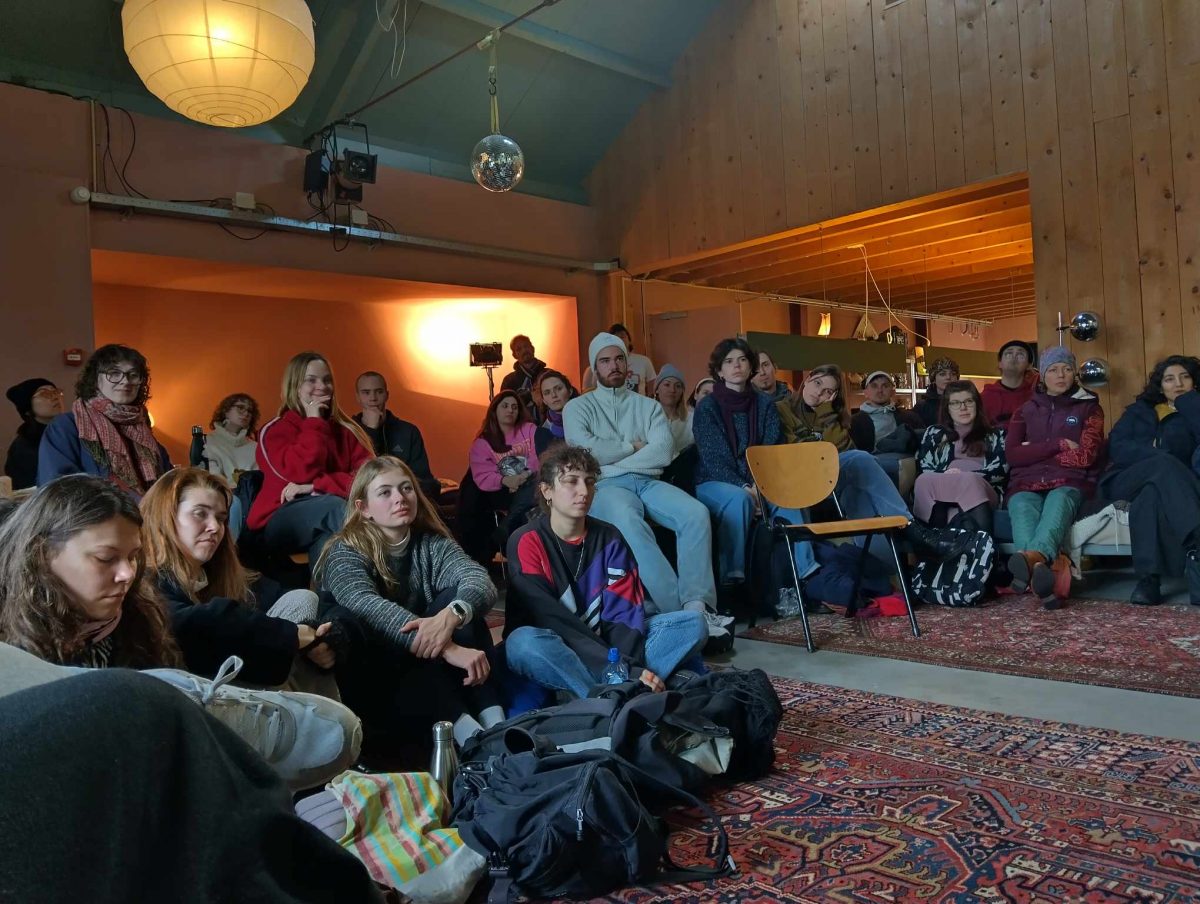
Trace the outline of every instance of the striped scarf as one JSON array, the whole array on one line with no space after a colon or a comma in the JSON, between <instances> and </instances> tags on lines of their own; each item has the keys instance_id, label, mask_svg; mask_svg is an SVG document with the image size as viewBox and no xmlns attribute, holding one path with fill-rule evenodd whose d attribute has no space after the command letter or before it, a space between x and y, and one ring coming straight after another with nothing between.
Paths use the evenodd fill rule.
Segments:
<instances>
[{"instance_id":1,"label":"striped scarf","mask_svg":"<svg viewBox=\"0 0 1200 904\"><path fill-rule=\"evenodd\" d=\"M140 496L162 473L160 453L144 407L139 405L120 405L102 396L97 396L85 402L76 399L72 407L80 441L100 467L108 471L110 480L125 492ZM136 455L136 462L130 451Z\"/></svg>"}]
</instances>

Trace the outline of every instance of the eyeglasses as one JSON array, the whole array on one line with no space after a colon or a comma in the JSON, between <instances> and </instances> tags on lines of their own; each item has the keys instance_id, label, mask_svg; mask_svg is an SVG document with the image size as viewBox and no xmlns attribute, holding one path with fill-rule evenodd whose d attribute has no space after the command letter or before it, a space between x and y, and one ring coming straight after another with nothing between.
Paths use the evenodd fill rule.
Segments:
<instances>
[{"instance_id":1,"label":"eyeglasses","mask_svg":"<svg viewBox=\"0 0 1200 904\"><path fill-rule=\"evenodd\" d=\"M959 409L976 408L976 402L972 399L965 399L963 400L952 400L947 402L947 407L951 409Z\"/></svg>"},{"instance_id":2,"label":"eyeglasses","mask_svg":"<svg viewBox=\"0 0 1200 904\"><path fill-rule=\"evenodd\" d=\"M134 370L126 371L118 369L113 369L102 372L103 377L111 384L118 385L124 380L133 385L141 385L144 381L145 375L139 371Z\"/></svg>"},{"instance_id":3,"label":"eyeglasses","mask_svg":"<svg viewBox=\"0 0 1200 904\"><path fill-rule=\"evenodd\" d=\"M252 410L250 406L244 403L237 403L229 407L232 410L236 410L245 413L249 414Z\"/></svg>"}]
</instances>

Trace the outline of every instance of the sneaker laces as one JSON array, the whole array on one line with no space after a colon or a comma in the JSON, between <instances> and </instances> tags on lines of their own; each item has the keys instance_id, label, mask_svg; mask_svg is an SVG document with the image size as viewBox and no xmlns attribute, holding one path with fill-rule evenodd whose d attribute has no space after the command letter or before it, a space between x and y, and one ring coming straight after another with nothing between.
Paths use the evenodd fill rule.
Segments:
<instances>
[{"instance_id":1,"label":"sneaker laces","mask_svg":"<svg viewBox=\"0 0 1200 904\"><path fill-rule=\"evenodd\" d=\"M263 699L255 691L231 686L224 694L217 694L238 676L244 664L242 659L236 655L228 657L201 695L199 704L207 710L219 708L220 713L210 713L250 744L269 762L276 760L281 753L286 753L294 742L294 723L290 719L285 722L282 707Z\"/></svg>"},{"instance_id":2,"label":"sneaker laces","mask_svg":"<svg viewBox=\"0 0 1200 904\"><path fill-rule=\"evenodd\" d=\"M200 704L205 707L213 700L217 691L237 677L245 663L240 657L233 655L225 660L209 685L201 695Z\"/></svg>"}]
</instances>

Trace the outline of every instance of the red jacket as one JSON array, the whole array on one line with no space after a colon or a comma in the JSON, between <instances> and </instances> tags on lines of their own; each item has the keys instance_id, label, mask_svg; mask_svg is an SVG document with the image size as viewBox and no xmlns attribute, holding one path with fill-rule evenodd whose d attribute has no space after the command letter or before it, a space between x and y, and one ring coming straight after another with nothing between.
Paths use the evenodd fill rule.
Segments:
<instances>
[{"instance_id":1,"label":"red jacket","mask_svg":"<svg viewBox=\"0 0 1200 904\"><path fill-rule=\"evenodd\" d=\"M313 484L315 494L329 494L347 498L355 472L362 464L373 456L350 430L325 418L302 416L291 409L262 427L259 434L256 459L264 476L263 485L250 510L246 526L252 529L262 529L281 504L281 495L288 483Z\"/></svg>"},{"instance_id":2,"label":"red jacket","mask_svg":"<svg viewBox=\"0 0 1200 904\"><path fill-rule=\"evenodd\" d=\"M1024 404L1032 398L1038 381L1038 372L1032 369L1026 373L1021 386L1016 389L1010 389L999 381L986 385L981 393L984 411L991 425L1006 428L1010 420Z\"/></svg>"},{"instance_id":3,"label":"red jacket","mask_svg":"<svg viewBox=\"0 0 1200 904\"><path fill-rule=\"evenodd\" d=\"M1010 495L1023 491L1043 491L1065 486L1077 488L1087 497L1091 495L1104 462L1104 413L1095 395L1085 389L1076 388L1064 395L1053 397L1039 391L1012 417L1007 428L1005 453L1010 469L1008 491ZM1073 450L1064 440L1071 440L1079 445Z\"/></svg>"}]
</instances>

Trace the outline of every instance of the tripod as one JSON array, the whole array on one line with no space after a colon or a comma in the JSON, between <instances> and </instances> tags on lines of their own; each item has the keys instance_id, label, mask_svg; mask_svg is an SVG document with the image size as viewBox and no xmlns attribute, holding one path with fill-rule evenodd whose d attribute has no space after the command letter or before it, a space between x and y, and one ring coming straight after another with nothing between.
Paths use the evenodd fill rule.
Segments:
<instances>
[{"instance_id":1,"label":"tripod","mask_svg":"<svg viewBox=\"0 0 1200 904\"><path fill-rule=\"evenodd\" d=\"M485 369L487 374L489 389L489 403L494 400L495 393L494 382L494 371L497 367L494 365L485 365Z\"/></svg>"}]
</instances>

